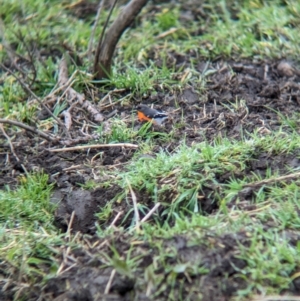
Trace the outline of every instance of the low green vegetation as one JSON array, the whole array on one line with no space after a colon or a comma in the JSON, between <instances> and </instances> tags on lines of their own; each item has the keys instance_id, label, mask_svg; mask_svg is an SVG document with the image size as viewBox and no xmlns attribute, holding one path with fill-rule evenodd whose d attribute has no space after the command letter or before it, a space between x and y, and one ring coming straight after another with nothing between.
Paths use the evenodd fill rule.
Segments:
<instances>
[{"instance_id":1,"label":"low green vegetation","mask_svg":"<svg viewBox=\"0 0 300 301\"><path fill-rule=\"evenodd\" d=\"M287 117L277 111L279 125L278 130L262 134L257 130L236 139L215 136L209 141L189 143L184 135L178 136L176 131L185 124L184 113L181 123L173 124L171 131L160 131L147 122L138 129L134 127L134 113L130 112L125 122L120 115L109 119L110 131L106 131L105 124L93 125L99 137L97 143L137 143L139 148L130 160L117 169L100 168L106 180L101 183L89 179L81 188L91 190L116 184L121 191L96 213L98 239L117 241L122 234L130 246L123 255L110 245L113 255L102 254L106 266L112 267L121 275L134 278L139 272L141 287L146 287L150 281L153 288L159 287L154 298L168 288L171 300L178 300L177 282L183 274L188 280L209 273L209 268L202 264L195 265L191 260L181 261L178 250L167 251L163 246L164 242L183 235L191 246L205 245L206 250L221 248L222 242L217 240L228 234L235 236L242 234L246 241L236 240L235 256L245 262L244 268L237 267L235 276L247 284L235 294L239 300L250 300L255 294L276 295L291 287L294 279L298 277L300 248L298 232L300 227L300 211L299 168L285 163L279 166L271 163L274 156L299 158L298 113ZM158 94L171 95L189 85L203 98L207 88L206 83L216 70L197 71L196 65L201 61L206 62L221 57L225 59L292 58L298 60L300 33L299 29L300 1L221 1L211 0L201 4L201 10L188 11L184 3L155 5L158 9L151 14L146 6L133 27L124 33L116 52L112 78L103 82L97 93L109 93L113 88L126 91L126 95L113 94L110 102L127 107ZM79 18L75 4L58 1L4 0L0 11L0 62L8 62L10 53L29 64L20 66L36 79L30 88L42 99L55 89L58 76L58 55L70 48L80 57L82 64L73 63L69 68L69 75L74 74L73 87L80 91L95 89L97 82L93 81L89 71L92 64L86 56L94 14ZM54 212L56 207L49 201L54 184L49 184L47 173L40 172L19 178L17 187L0 190L0 259L7 267L4 279L13 279L16 283L27 282L29 287L37 283L46 283L48 279L59 274L62 259L61 249L75 250L86 247L86 241L69 232L65 233L54 226ZM39 104L26 94L17 81L0 67L0 117L36 124L41 129L50 128L55 134L57 130L52 118L41 122L36 119ZM141 273L139 263L144 254L131 250L138 241L148 242L153 254L152 263ZM126 212L120 218L117 229L108 226L106 222L114 216L116 205L124 205ZM155 205L160 204L149 220L140 224L132 200L137 194L137 207L142 219ZM191 66L188 71L184 65L177 66L172 63L172 53L188 57ZM225 104L233 114L246 107L245 100ZM251 167L263 155L269 167L258 171ZM54 113L56 117L68 104L58 101ZM14 300L21 300L22 292L21 286L14 293ZM107 16L106 10L100 20L102 26ZM43 57L34 56L37 48ZM208 237L216 238L216 242L211 242ZM176 98L175 107L181 108ZM100 25L95 35L100 35ZM94 100L99 101L100 97L96 95Z\"/></svg>"},{"instance_id":2,"label":"low green vegetation","mask_svg":"<svg viewBox=\"0 0 300 301\"><path fill-rule=\"evenodd\" d=\"M48 176L43 174L38 174L36 175L30 175L20 178L21 185L14 191L0 191L0 198L1 210L0 217L1 221L5 223L7 227L15 227L16 224L19 227L25 227L34 225L38 228L39 224L48 227L53 221L54 206L49 203L49 198L52 186L47 184Z\"/></svg>"}]
</instances>

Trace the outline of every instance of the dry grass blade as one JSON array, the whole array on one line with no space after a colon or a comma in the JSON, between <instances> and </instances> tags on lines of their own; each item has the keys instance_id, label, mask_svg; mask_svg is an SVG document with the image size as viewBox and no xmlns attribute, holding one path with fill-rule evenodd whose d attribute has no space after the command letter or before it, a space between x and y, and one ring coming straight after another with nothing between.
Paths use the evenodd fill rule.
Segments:
<instances>
[{"instance_id":1,"label":"dry grass blade","mask_svg":"<svg viewBox=\"0 0 300 301\"><path fill-rule=\"evenodd\" d=\"M132 199L134 210L135 215L136 225L135 229L138 231L140 230L140 218L137 205L137 199L135 194L131 186L131 185L127 179L126 180L126 181L130 191Z\"/></svg>"},{"instance_id":2,"label":"dry grass blade","mask_svg":"<svg viewBox=\"0 0 300 301\"><path fill-rule=\"evenodd\" d=\"M110 148L117 147L134 148L134 149L138 148L138 145L127 143L118 143L114 144L101 144L89 145L85 145L73 147L64 148L54 149L47 149L51 152L65 152L70 151L81 150L97 148Z\"/></svg>"},{"instance_id":3,"label":"dry grass blade","mask_svg":"<svg viewBox=\"0 0 300 301\"><path fill-rule=\"evenodd\" d=\"M108 228L112 228L123 213L123 211L122 211L118 212L118 213Z\"/></svg>"},{"instance_id":4,"label":"dry grass blade","mask_svg":"<svg viewBox=\"0 0 300 301\"><path fill-rule=\"evenodd\" d=\"M157 203L147 214L141 221L141 223L146 222L158 208L161 204L159 203Z\"/></svg>"},{"instance_id":5,"label":"dry grass blade","mask_svg":"<svg viewBox=\"0 0 300 301\"><path fill-rule=\"evenodd\" d=\"M114 277L116 273L116 272L115 268L114 270L112 270L109 280L106 286L104 294L108 294L110 290Z\"/></svg>"},{"instance_id":6,"label":"dry grass blade","mask_svg":"<svg viewBox=\"0 0 300 301\"><path fill-rule=\"evenodd\" d=\"M70 220L68 224L68 228L66 234L67 234L66 237L68 237L70 240L72 227L74 221L75 215L75 211L73 211L71 215Z\"/></svg>"},{"instance_id":7,"label":"dry grass blade","mask_svg":"<svg viewBox=\"0 0 300 301\"><path fill-rule=\"evenodd\" d=\"M274 296L268 296L262 297L258 297L252 300L253 301L300 301L300 296L282 296L276 295Z\"/></svg>"},{"instance_id":8,"label":"dry grass blade","mask_svg":"<svg viewBox=\"0 0 300 301\"><path fill-rule=\"evenodd\" d=\"M300 172L296 172L298 173L294 173L287 175L274 178L272 178L264 180L258 181L243 185L243 187L258 187L264 185L275 183L281 181L283 181L295 179L300 177Z\"/></svg>"}]
</instances>

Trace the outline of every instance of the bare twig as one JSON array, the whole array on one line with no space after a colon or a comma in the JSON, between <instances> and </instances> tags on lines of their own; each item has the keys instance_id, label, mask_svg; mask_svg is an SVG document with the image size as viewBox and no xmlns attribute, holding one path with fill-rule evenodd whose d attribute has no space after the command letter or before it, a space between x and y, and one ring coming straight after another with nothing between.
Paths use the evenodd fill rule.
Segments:
<instances>
[{"instance_id":1,"label":"bare twig","mask_svg":"<svg viewBox=\"0 0 300 301\"><path fill-rule=\"evenodd\" d=\"M7 68L1 63L0 65L1 67L2 68L10 74L18 81L25 91L26 91L34 97L39 103L47 112L50 115L56 120L58 124L60 124L64 129L64 124L57 118L41 100L27 85L24 81L17 76L10 70Z\"/></svg>"},{"instance_id":2,"label":"bare twig","mask_svg":"<svg viewBox=\"0 0 300 301\"><path fill-rule=\"evenodd\" d=\"M298 173L294 173L287 175L274 178L272 178L264 180L258 181L243 185L243 187L255 187L260 186L277 182L282 181L294 179L300 177L300 172L296 172Z\"/></svg>"},{"instance_id":3,"label":"bare twig","mask_svg":"<svg viewBox=\"0 0 300 301\"><path fill-rule=\"evenodd\" d=\"M90 101L86 100L84 95L81 94L76 91L71 87L66 88L66 93L69 100L77 100L79 104L91 114L95 122L102 122L104 118L102 114L92 105ZM68 75L67 62L65 57L64 56L60 63L59 68L59 72L58 83L61 85L65 85L68 80Z\"/></svg>"},{"instance_id":4,"label":"bare twig","mask_svg":"<svg viewBox=\"0 0 300 301\"><path fill-rule=\"evenodd\" d=\"M19 127L36 134L42 138L48 141L55 142L59 141L58 140L58 138L52 137L43 132L36 129L23 123L7 119L1 119L0 117L0 123L8 124L13 125Z\"/></svg>"},{"instance_id":5,"label":"bare twig","mask_svg":"<svg viewBox=\"0 0 300 301\"><path fill-rule=\"evenodd\" d=\"M110 9L109 14L106 20L102 30L101 33L98 43L98 44L95 55L94 64L94 72L95 72L99 64L100 53L102 49L103 45L102 45L105 32L106 29L110 18L113 10L114 9L116 4L118 0L115 0ZM108 78L110 72L107 75Z\"/></svg>"},{"instance_id":6,"label":"bare twig","mask_svg":"<svg viewBox=\"0 0 300 301\"><path fill-rule=\"evenodd\" d=\"M89 43L88 48L88 58L90 62L92 58L92 51L94 39L96 29L98 25L101 14L104 4L105 0L100 0L99 3L97 13L93 27L91 34Z\"/></svg>"},{"instance_id":7,"label":"bare twig","mask_svg":"<svg viewBox=\"0 0 300 301\"><path fill-rule=\"evenodd\" d=\"M16 160L19 162L20 160L16 154L14 150L14 148L10 138L5 131L2 122L0 125L0 128L3 134L7 140L10 146L11 151Z\"/></svg>"},{"instance_id":8,"label":"bare twig","mask_svg":"<svg viewBox=\"0 0 300 301\"><path fill-rule=\"evenodd\" d=\"M102 144L88 145L84 145L72 147L55 149L47 149L51 152L63 152L79 150L91 149L98 148L107 148L120 147L131 148L135 148L135 149L139 147L138 145L127 143L118 143L114 144ZM0 120L1 122L1 118Z\"/></svg>"},{"instance_id":9,"label":"bare twig","mask_svg":"<svg viewBox=\"0 0 300 301\"><path fill-rule=\"evenodd\" d=\"M140 229L140 218L137 205L137 199L135 194L128 179L126 179L127 183L128 186L131 194L133 204L135 215L136 224L135 228L138 232Z\"/></svg>"},{"instance_id":10,"label":"bare twig","mask_svg":"<svg viewBox=\"0 0 300 301\"><path fill-rule=\"evenodd\" d=\"M148 212L146 216L144 216L144 217L141 221L141 223L146 222L152 215L157 209L161 204L160 203L156 203L154 207Z\"/></svg>"}]
</instances>

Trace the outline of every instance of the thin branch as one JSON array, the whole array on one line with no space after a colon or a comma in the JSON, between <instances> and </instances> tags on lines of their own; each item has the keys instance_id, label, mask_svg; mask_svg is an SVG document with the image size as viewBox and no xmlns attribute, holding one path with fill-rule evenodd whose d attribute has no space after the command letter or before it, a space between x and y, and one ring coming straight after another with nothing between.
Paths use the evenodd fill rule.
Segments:
<instances>
[{"instance_id":1,"label":"thin branch","mask_svg":"<svg viewBox=\"0 0 300 301\"><path fill-rule=\"evenodd\" d=\"M91 34L89 43L88 48L88 58L90 62L92 58L92 51L93 45L95 34L96 29L98 25L102 11L104 4L105 0L100 0L99 3L97 13L93 27ZM102 44L102 41L101 42Z\"/></svg>"},{"instance_id":2,"label":"thin branch","mask_svg":"<svg viewBox=\"0 0 300 301\"><path fill-rule=\"evenodd\" d=\"M106 29L110 18L113 10L114 9L116 4L118 0L115 0L113 4L110 9L109 14L106 20L104 25L99 39L98 44L96 51L94 63L94 71L95 71L99 63L99 58L101 50L103 45L102 45L105 32Z\"/></svg>"},{"instance_id":3,"label":"thin branch","mask_svg":"<svg viewBox=\"0 0 300 301\"><path fill-rule=\"evenodd\" d=\"M47 112L50 115L56 120L58 124L60 124L64 129L64 124L57 118L41 100L27 85L24 81L17 76L9 69L6 67L1 63L0 65L1 67L2 68L10 74L18 81L25 91L26 91L34 97L39 103Z\"/></svg>"},{"instance_id":4,"label":"thin branch","mask_svg":"<svg viewBox=\"0 0 300 301\"><path fill-rule=\"evenodd\" d=\"M42 138L48 141L53 142L57 142L58 140L58 138L55 138L50 136L45 133L34 128L23 123L7 119L4 119L0 118L0 123L8 124L16 126L20 128L22 128L26 130L36 134Z\"/></svg>"},{"instance_id":5,"label":"thin branch","mask_svg":"<svg viewBox=\"0 0 300 301\"><path fill-rule=\"evenodd\" d=\"M135 149L139 147L138 145L127 143L117 143L115 144L102 144L88 145L84 145L72 147L64 148L52 149L48 149L48 151L53 152L63 152L72 151L89 149L100 148L109 148L118 147L133 148Z\"/></svg>"}]
</instances>

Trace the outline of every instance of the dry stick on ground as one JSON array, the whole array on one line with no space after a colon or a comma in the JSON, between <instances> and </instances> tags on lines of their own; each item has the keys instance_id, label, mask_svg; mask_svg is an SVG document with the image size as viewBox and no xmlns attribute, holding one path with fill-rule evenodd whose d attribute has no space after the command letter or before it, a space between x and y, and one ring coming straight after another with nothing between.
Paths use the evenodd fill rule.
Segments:
<instances>
[{"instance_id":1,"label":"dry stick on ground","mask_svg":"<svg viewBox=\"0 0 300 301\"><path fill-rule=\"evenodd\" d=\"M17 76L10 70L7 68L2 64L0 64L1 68L2 68L10 74L18 81L25 91L26 91L34 97L39 103L47 112L50 115L56 120L58 124L60 124L64 129L64 124L50 111L48 107L44 105L44 104L38 96L29 88L25 82Z\"/></svg>"},{"instance_id":2,"label":"dry stick on ground","mask_svg":"<svg viewBox=\"0 0 300 301\"><path fill-rule=\"evenodd\" d=\"M293 179L298 178L300 177L300 172L296 172L298 173L293 173L288 175L282 176L276 178L272 178L264 180L258 181L243 185L244 188L249 187L251 188L252 187L254 188L260 186L277 182L282 181L289 180Z\"/></svg>"},{"instance_id":3,"label":"dry stick on ground","mask_svg":"<svg viewBox=\"0 0 300 301\"><path fill-rule=\"evenodd\" d=\"M48 149L48 151L53 152L65 152L69 151L82 150L96 148L107 148L120 147L131 148L135 148L135 149L139 147L138 145L127 143L117 143L115 144L102 144L88 145L84 145L72 147L55 149Z\"/></svg>"},{"instance_id":4,"label":"dry stick on ground","mask_svg":"<svg viewBox=\"0 0 300 301\"><path fill-rule=\"evenodd\" d=\"M67 96L69 100L77 100L80 105L89 112L92 116L94 121L98 122L102 122L104 118L102 114L92 105L90 101L86 100L84 95L81 94L76 91L71 87L67 87L66 92ZM60 63L59 68L59 72L58 81L59 85L65 85L68 80L68 73L67 62L65 57L63 57Z\"/></svg>"},{"instance_id":5,"label":"dry stick on ground","mask_svg":"<svg viewBox=\"0 0 300 301\"><path fill-rule=\"evenodd\" d=\"M120 38L123 33L130 25L141 10L146 4L148 0L131 0L121 11L114 22L107 31L104 40L101 34L96 52L94 63L94 68L95 79L99 79L108 78L111 74L111 69L112 59L115 49Z\"/></svg>"},{"instance_id":6,"label":"dry stick on ground","mask_svg":"<svg viewBox=\"0 0 300 301\"><path fill-rule=\"evenodd\" d=\"M8 124L16 126L24 129L38 135L39 136L44 139L51 142L57 142L59 138L55 138L50 136L45 133L34 128L23 123L7 119L4 119L0 118L0 123Z\"/></svg>"}]
</instances>

